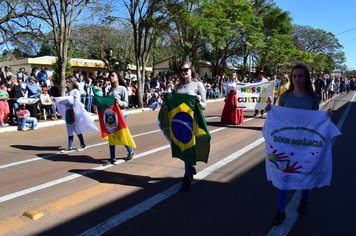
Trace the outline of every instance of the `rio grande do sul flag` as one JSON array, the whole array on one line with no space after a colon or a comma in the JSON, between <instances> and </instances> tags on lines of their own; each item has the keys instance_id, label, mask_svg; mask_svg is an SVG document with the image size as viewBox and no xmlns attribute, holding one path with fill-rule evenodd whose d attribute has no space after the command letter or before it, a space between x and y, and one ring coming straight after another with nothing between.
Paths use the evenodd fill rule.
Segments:
<instances>
[{"instance_id":1,"label":"rio grande do sul flag","mask_svg":"<svg viewBox=\"0 0 356 236\"><path fill-rule=\"evenodd\" d=\"M115 97L99 97L95 96L94 98L98 109L100 126L101 128L102 138L109 141L109 145L124 145L129 146L133 148L137 148L132 138L128 128L126 124L125 119L117 103L115 103Z\"/></svg>"},{"instance_id":2,"label":"rio grande do sul flag","mask_svg":"<svg viewBox=\"0 0 356 236\"><path fill-rule=\"evenodd\" d=\"M207 163L210 150L210 141L211 137L199 104L199 100L194 96L183 94L176 94L166 93L164 98L166 109L163 105L158 116L158 122L160 127L167 139L170 143L173 157L179 158L188 163L195 165L197 161L201 161Z\"/></svg>"},{"instance_id":3,"label":"rio grande do sul flag","mask_svg":"<svg viewBox=\"0 0 356 236\"><path fill-rule=\"evenodd\" d=\"M71 136L94 131L99 131L93 119L89 113L85 109L83 104L78 99L73 96L64 96L62 97L55 97L55 102L58 110L61 115L65 121L67 130L68 136Z\"/></svg>"},{"instance_id":4,"label":"rio grande do sul flag","mask_svg":"<svg viewBox=\"0 0 356 236\"><path fill-rule=\"evenodd\" d=\"M274 84L271 80L271 82L249 83L244 84L242 83L237 83L237 106L238 108L247 109L253 109L264 110L268 102L269 103L273 103L273 88Z\"/></svg>"},{"instance_id":5,"label":"rio grande do sul flag","mask_svg":"<svg viewBox=\"0 0 356 236\"><path fill-rule=\"evenodd\" d=\"M271 109L268 113L262 132L265 139L265 145L266 157L265 161L266 167L267 179L271 181L275 187L285 190L295 190L310 189L316 187L329 186L331 181L332 173L332 148L331 140L333 137L341 134L337 127L333 124L326 111L306 110L297 109L275 106L271 105Z\"/></svg>"}]
</instances>

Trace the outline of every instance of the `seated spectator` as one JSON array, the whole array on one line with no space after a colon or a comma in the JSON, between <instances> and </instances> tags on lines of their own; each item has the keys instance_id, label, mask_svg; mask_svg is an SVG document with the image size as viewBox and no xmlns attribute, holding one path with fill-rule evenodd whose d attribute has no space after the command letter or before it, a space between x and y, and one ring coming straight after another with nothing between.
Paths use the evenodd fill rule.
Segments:
<instances>
[{"instance_id":1,"label":"seated spectator","mask_svg":"<svg viewBox=\"0 0 356 236\"><path fill-rule=\"evenodd\" d=\"M48 93L48 88L44 87L42 89L43 93L40 96L40 100L42 108L46 109L50 109L51 111L51 118L52 120L56 120L57 119L56 114L56 110L54 104L54 103L51 98L49 94Z\"/></svg>"},{"instance_id":2,"label":"seated spectator","mask_svg":"<svg viewBox=\"0 0 356 236\"><path fill-rule=\"evenodd\" d=\"M148 105L150 106L148 107L155 111L160 109L161 107L162 101L160 97L157 93L155 93L152 96L152 97L149 101Z\"/></svg>"},{"instance_id":3,"label":"seated spectator","mask_svg":"<svg viewBox=\"0 0 356 236\"><path fill-rule=\"evenodd\" d=\"M27 131L31 129L33 130L37 130L37 118L33 117L30 117L30 113L27 109L26 111L26 106L27 105L24 104L20 105L20 109L18 117L18 129L22 131Z\"/></svg>"}]
</instances>

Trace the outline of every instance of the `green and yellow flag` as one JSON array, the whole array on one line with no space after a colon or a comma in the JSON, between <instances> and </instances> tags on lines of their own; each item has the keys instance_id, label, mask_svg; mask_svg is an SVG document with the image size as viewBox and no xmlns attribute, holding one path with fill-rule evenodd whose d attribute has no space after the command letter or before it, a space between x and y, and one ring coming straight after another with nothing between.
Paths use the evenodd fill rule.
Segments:
<instances>
[{"instance_id":1,"label":"green and yellow flag","mask_svg":"<svg viewBox=\"0 0 356 236\"><path fill-rule=\"evenodd\" d=\"M137 148L132 138L128 128L126 124L125 119L117 103L115 103L115 97L94 97L98 109L98 113L101 130L103 140L104 139L109 140L109 145L123 145L130 146L133 148Z\"/></svg>"},{"instance_id":2,"label":"green and yellow flag","mask_svg":"<svg viewBox=\"0 0 356 236\"><path fill-rule=\"evenodd\" d=\"M158 122L162 131L170 143L173 157L177 157L188 163L195 165L197 161L201 161L207 163L210 150L210 141L211 137L199 104L199 100L194 96L183 94L174 94L168 93L164 95L165 106L162 106L158 116Z\"/></svg>"}]
</instances>

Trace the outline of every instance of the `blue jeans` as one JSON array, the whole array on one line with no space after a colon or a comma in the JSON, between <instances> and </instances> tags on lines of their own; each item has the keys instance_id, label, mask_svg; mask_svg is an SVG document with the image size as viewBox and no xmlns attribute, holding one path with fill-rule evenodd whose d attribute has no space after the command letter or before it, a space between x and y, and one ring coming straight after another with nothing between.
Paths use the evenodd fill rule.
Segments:
<instances>
[{"instance_id":1,"label":"blue jeans","mask_svg":"<svg viewBox=\"0 0 356 236\"><path fill-rule=\"evenodd\" d=\"M19 124L21 124L21 128L25 128L26 123L28 123L28 128L32 128L37 127L37 118L33 117L29 117L27 118L21 118L23 119L19 120Z\"/></svg>"},{"instance_id":2,"label":"blue jeans","mask_svg":"<svg viewBox=\"0 0 356 236\"><path fill-rule=\"evenodd\" d=\"M115 152L115 145L109 145L110 153L110 158L111 160L115 160L116 159ZM128 153L132 153L133 151L132 147L128 146L125 146L126 150L127 148ZM125 122L127 122L127 115L125 115L124 118L125 118Z\"/></svg>"},{"instance_id":3,"label":"blue jeans","mask_svg":"<svg viewBox=\"0 0 356 236\"><path fill-rule=\"evenodd\" d=\"M85 106L85 109L89 112L91 112L91 108L93 96L89 94L88 94L86 98L86 102L82 104L86 105Z\"/></svg>"},{"instance_id":4,"label":"blue jeans","mask_svg":"<svg viewBox=\"0 0 356 236\"><path fill-rule=\"evenodd\" d=\"M55 105L43 105L42 108L47 109L51 109L51 117L54 117L55 115L56 110L54 106Z\"/></svg>"},{"instance_id":5,"label":"blue jeans","mask_svg":"<svg viewBox=\"0 0 356 236\"><path fill-rule=\"evenodd\" d=\"M285 210L286 201L288 190L285 190L277 189L277 200L278 210ZM309 189L304 189L306 190L302 190L301 197L302 200L308 200L310 191Z\"/></svg>"},{"instance_id":6,"label":"blue jeans","mask_svg":"<svg viewBox=\"0 0 356 236\"><path fill-rule=\"evenodd\" d=\"M193 166L193 165L187 162L184 162L185 166L185 172L184 177L189 177L191 173Z\"/></svg>"},{"instance_id":7,"label":"blue jeans","mask_svg":"<svg viewBox=\"0 0 356 236\"><path fill-rule=\"evenodd\" d=\"M73 147L73 136L68 136L68 147L71 148ZM85 145L83 135L81 134L79 134L77 135L80 141L80 145L82 146Z\"/></svg>"},{"instance_id":8,"label":"blue jeans","mask_svg":"<svg viewBox=\"0 0 356 236\"><path fill-rule=\"evenodd\" d=\"M85 106L86 104L86 95L85 94L81 94L80 100L83 105Z\"/></svg>"}]
</instances>

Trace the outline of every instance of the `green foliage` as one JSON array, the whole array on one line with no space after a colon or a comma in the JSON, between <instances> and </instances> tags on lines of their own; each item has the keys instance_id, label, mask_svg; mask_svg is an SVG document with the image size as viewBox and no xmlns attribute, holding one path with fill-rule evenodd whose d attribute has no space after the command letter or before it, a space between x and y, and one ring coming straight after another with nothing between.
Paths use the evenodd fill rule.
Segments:
<instances>
[{"instance_id":1,"label":"green foliage","mask_svg":"<svg viewBox=\"0 0 356 236\"><path fill-rule=\"evenodd\" d=\"M53 74L52 75L52 79L53 81L57 81L59 84L60 80L60 73L59 64L59 60L56 60L52 65L52 66L54 70ZM73 74L72 68L70 63L68 59L67 61L66 65L66 69L65 78L69 76L72 76Z\"/></svg>"}]
</instances>

